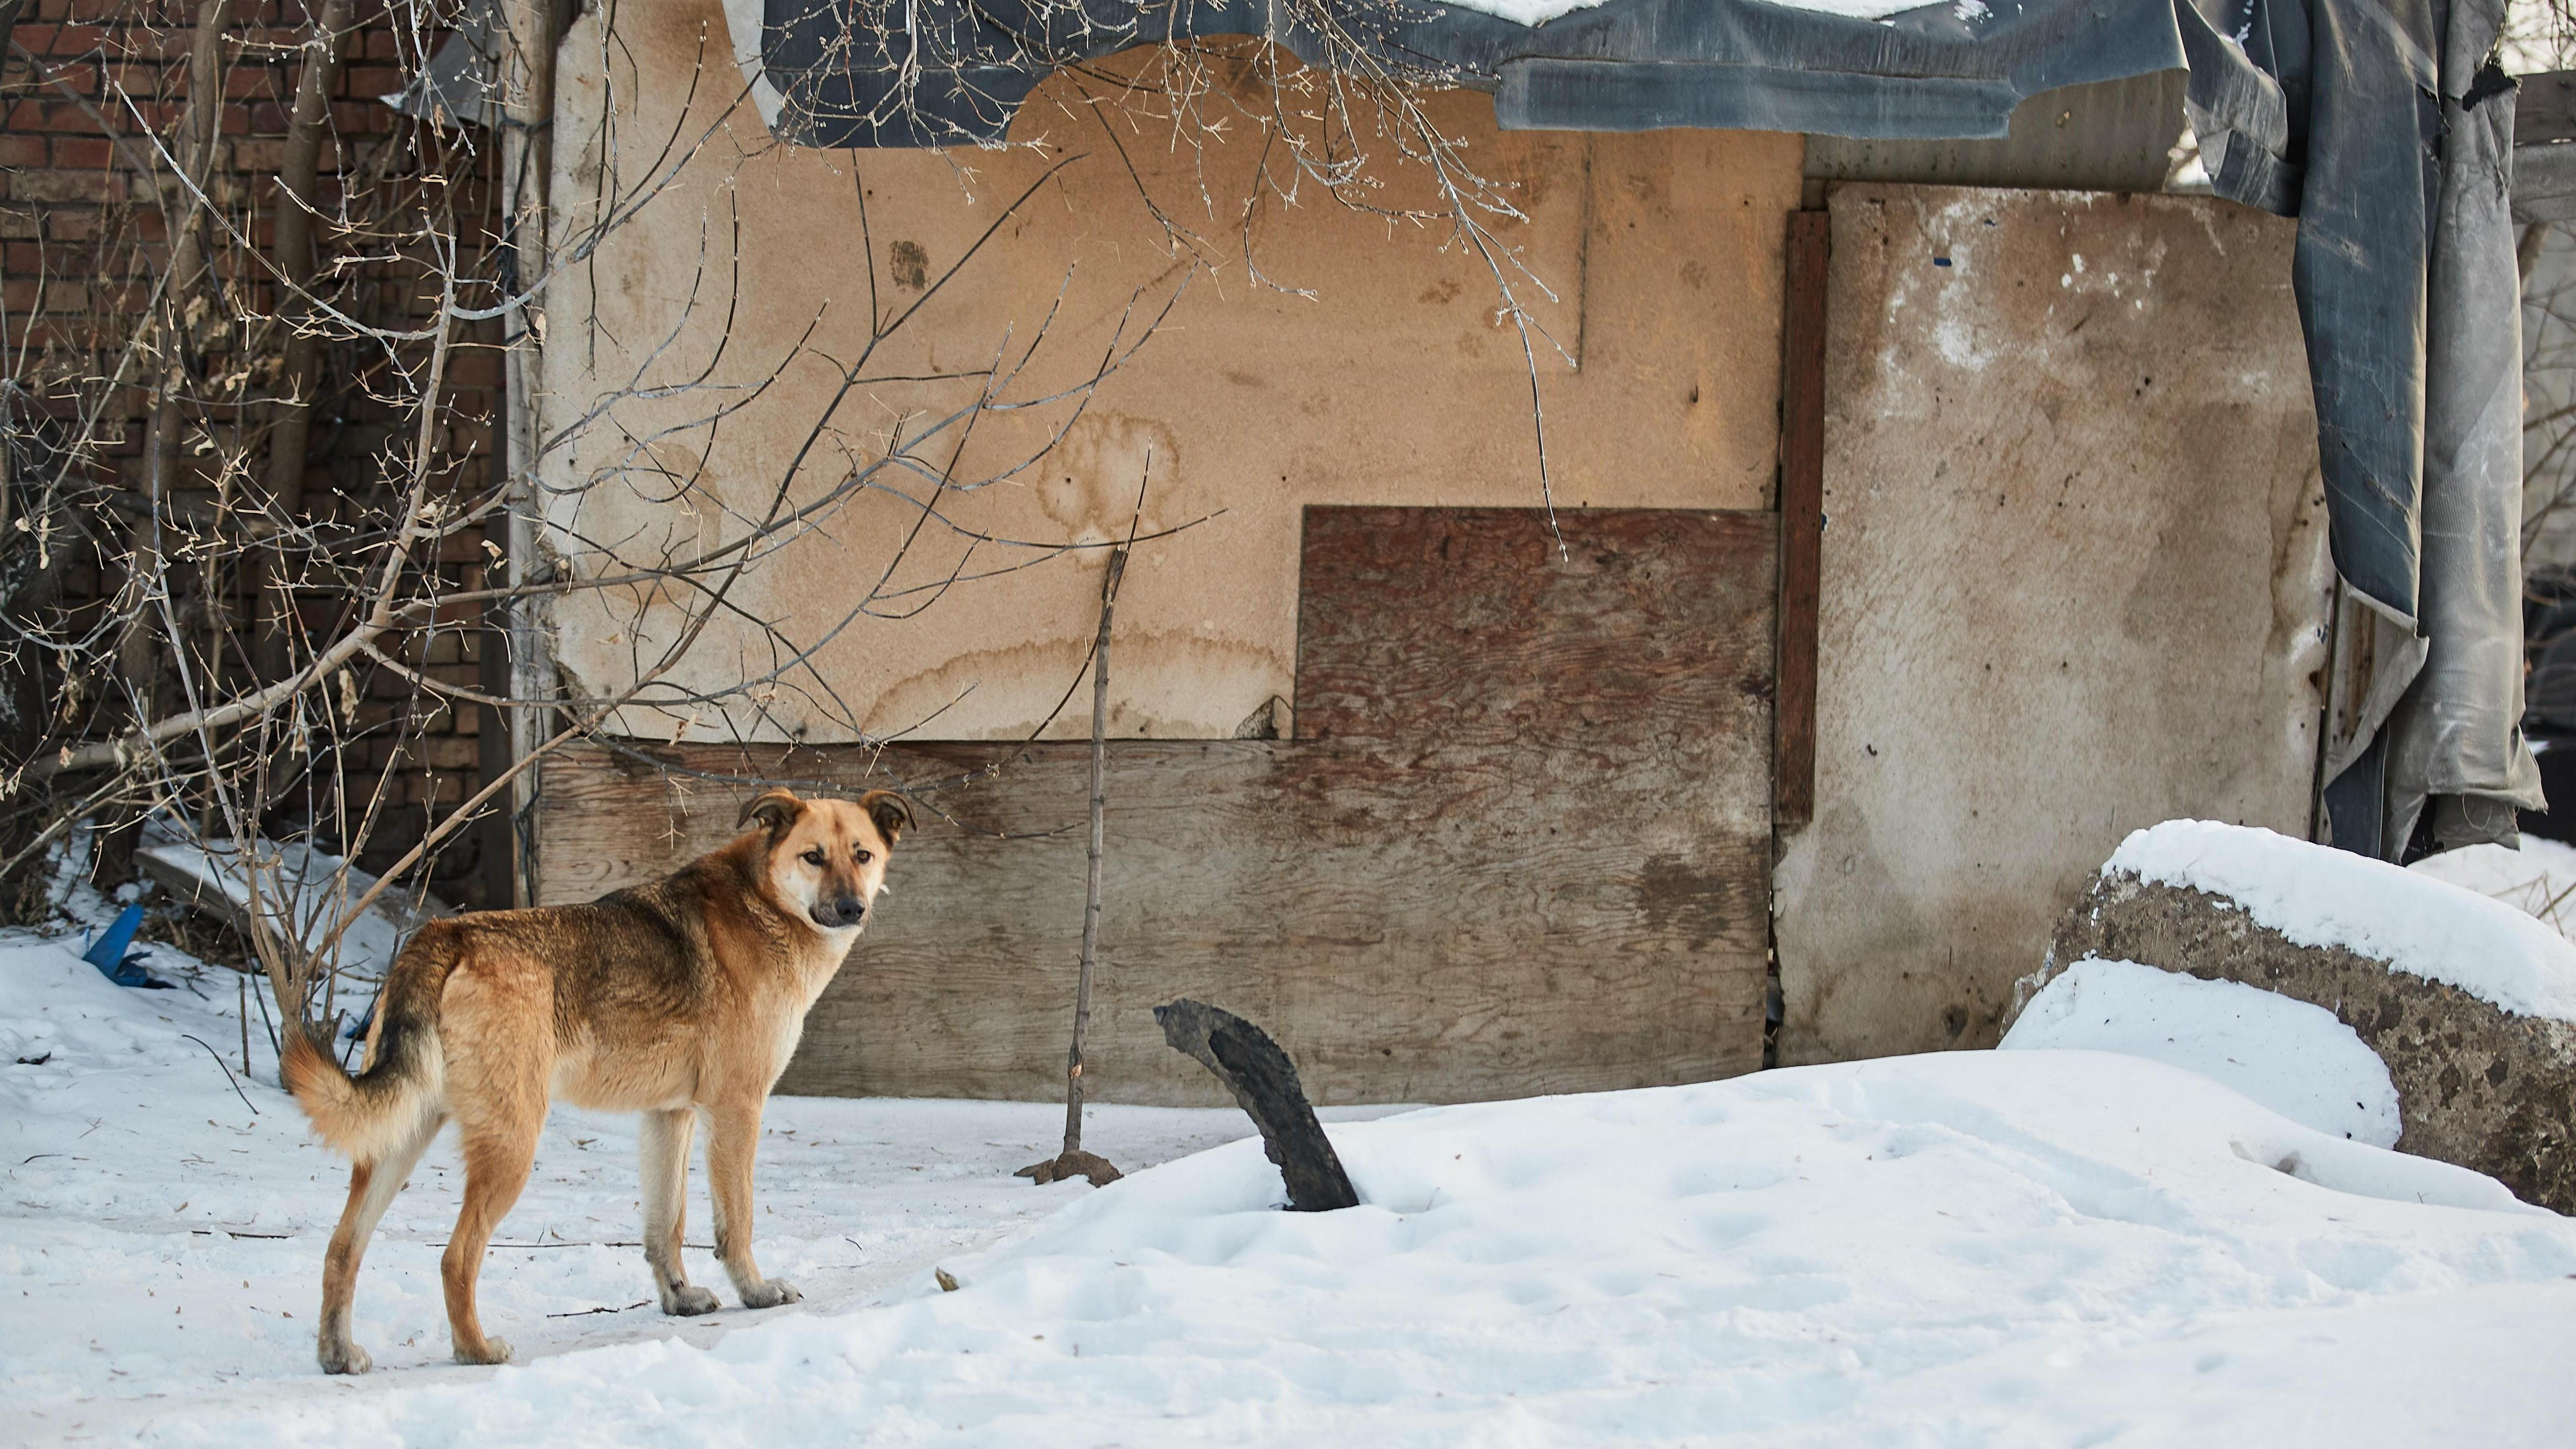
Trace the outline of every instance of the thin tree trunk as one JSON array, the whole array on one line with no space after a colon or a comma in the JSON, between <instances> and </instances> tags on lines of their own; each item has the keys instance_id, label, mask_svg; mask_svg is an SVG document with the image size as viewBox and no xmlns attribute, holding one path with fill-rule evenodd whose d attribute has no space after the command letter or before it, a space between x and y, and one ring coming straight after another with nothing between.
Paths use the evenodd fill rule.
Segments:
<instances>
[{"instance_id":1,"label":"thin tree trunk","mask_svg":"<svg viewBox=\"0 0 2576 1449\"><path fill-rule=\"evenodd\" d=\"M319 342L303 324L310 310L286 283L307 287L316 273L315 200L322 149L330 130L329 101L339 82L342 42L350 23L354 0L325 0L307 40L280 173L271 260L281 279L276 312L287 325L269 440L266 484L279 523L290 523L301 513L314 391L318 383ZM282 553L263 549L257 567L255 652L264 679L285 678L292 671L293 601Z\"/></svg>"},{"instance_id":2,"label":"thin tree trunk","mask_svg":"<svg viewBox=\"0 0 2576 1449\"><path fill-rule=\"evenodd\" d=\"M512 39L500 62L503 115L502 169L505 285L519 291L543 276L547 262L546 233L552 106L557 41L553 0L505 0L503 12ZM542 581L545 571L540 552L541 498L536 479L540 432L536 401L542 380L543 308L534 302L505 312L505 442L509 481L507 561L510 585L521 588ZM536 600L523 596L511 600L502 613L510 658L510 698L533 702L552 696L552 671ZM534 808L539 782L534 769L519 772L509 797L513 847L513 905L533 904ZM548 712L528 703L507 711L512 765L533 754L549 728Z\"/></svg>"},{"instance_id":3,"label":"thin tree trunk","mask_svg":"<svg viewBox=\"0 0 2576 1449\"><path fill-rule=\"evenodd\" d=\"M203 0L197 11L188 67L189 97L179 130L178 158L185 180L173 190L168 229L172 248L159 328L161 353L145 448L143 487L147 509L130 534L128 591L123 603L126 625L119 649L120 672L133 694L138 722L151 721L159 661L160 621L150 599L164 571L159 535L163 511L175 480L184 421L180 400L189 387L190 304L198 295L204 269L205 206L198 200L211 173L219 141L224 95L223 45L232 0Z\"/></svg>"},{"instance_id":4,"label":"thin tree trunk","mask_svg":"<svg viewBox=\"0 0 2576 1449\"><path fill-rule=\"evenodd\" d=\"M30 758L45 736L47 721L41 667L33 661L36 651L22 648L0 652L0 759L16 765ZM15 465L20 427L15 396L0 396L0 539L14 545L9 526L17 517ZM38 591L44 582L43 551L30 544L0 567L0 609L13 618L23 617L29 595ZM11 62L10 44L24 0L0 0L0 74ZM11 318L0 312L0 355L5 355L10 342Z\"/></svg>"},{"instance_id":5,"label":"thin tree trunk","mask_svg":"<svg viewBox=\"0 0 2576 1449\"><path fill-rule=\"evenodd\" d=\"M117 666L139 729L157 717L165 622L154 595L168 586L161 540L164 511L176 480L184 419L181 400L192 384L188 361L193 345L191 303L199 298L205 263L205 192L219 142L224 96L223 44L232 0L203 0L197 9L188 66L188 100L177 130L175 152L181 178L171 186L165 216L171 249L156 329L159 349L143 458L144 511L129 530L126 581L118 602L124 626L117 643ZM125 821L101 836L92 865L92 880L104 888L120 885L133 876L132 855L139 836L139 821ZM167 647L186 648L185 640L171 631Z\"/></svg>"},{"instance_id":6,"label":"thin tree trunk","mask_svg":"<svg viewBox=\"0 0 2576 1449\"><path fill-rule=\"evenodd\" d=\"M1076 1004L1068 1062L1068 1105L1063 1150L1068 1157L1081 1151L1082 1108L1084 1104L1083 1055L1090 1013L1091 987L1095 969L1102 898L1105 831L1105 733L1109 670L1109 655L1115 599L1129 555L1124 548L1111 552L1103 589L1102 607L1095 647L1095 669L1092 725L1086 901L1078 972Z\"/></svg>"},{"instance_id":7,"label":"thin tree trunk","mask_svg":"<svg viewBox=\"0 0 2576 1449\"><path fill-rule=\"evenodd\" d=\"M1015 1175L1030 1177L1041 1185L1081 1175L1099 1188L1123 1175L1111 1163L1081 1149L1082 1114L1085 1103L1084 1056L1102 905L1105 832L1106 721L1110 646L1115 600L1128 558L1126 547L1111 552L1103 585L1101 612L1093 653L1094 667L1086 898L1071 1041L1068 1054L1066 1123L1060 1156L1019 1170Z\"/></svg>"}]
</instances>

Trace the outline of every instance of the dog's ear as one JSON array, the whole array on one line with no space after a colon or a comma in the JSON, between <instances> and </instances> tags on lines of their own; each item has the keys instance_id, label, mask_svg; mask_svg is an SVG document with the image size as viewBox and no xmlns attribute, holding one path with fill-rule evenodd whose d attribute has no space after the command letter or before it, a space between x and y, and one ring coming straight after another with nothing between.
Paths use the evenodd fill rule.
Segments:
<instances>
[{"instance_id":1,"label":"dog's ear","mask_svg":"<svg viewBox=\"0 0 2576 1449\"><path fill-rule=\"evenodd\" d=\"M793 792L781 787L774 787L764 791L745 804L737 823L739 828L749 827L756 821L776 836L785 830L803 810L803 803Z\"/></svg>"},{"instance_id":2,"label":"dog's ear","mask_svg":"<svg viewBox=\"0 0 2576 1449\"><path fill-rule=\"evenodd\" d=\"M896 842L902 834L914 828L914 817L908 804L896 791L876 790L864 794L857 804L868 814L889 845Z\"/></svg>"}]
</instances>

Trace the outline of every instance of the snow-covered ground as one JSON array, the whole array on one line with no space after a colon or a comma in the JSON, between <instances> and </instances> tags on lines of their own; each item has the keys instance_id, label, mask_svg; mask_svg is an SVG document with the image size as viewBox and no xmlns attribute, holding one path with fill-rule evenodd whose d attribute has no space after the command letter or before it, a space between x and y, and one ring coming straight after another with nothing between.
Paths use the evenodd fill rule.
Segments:
<instances>
[{"instance_id":1,"label":"snow-covered ground","mask_svg":"<svg viewBox=\"0 0 2576 1449\"><path fill-rule=\"evenodd\" d=\"M2412 864L2408 869L2507 903L2544 922L2565 936L2576 926L2576 846L2526 835L2516 850L2493 844L2476 845L2431 856Z\"/></svg>"},{"instance_id":2,"label":"snow-covered ground","mask_svg":"<svg viewBox=\"0 0 2576 1449\"><path fill-rule=\"evenodd\" d=\"M486 1320L525 1360L498 1370L449 1366L434 1265L454 1205L453 1162L436 1154L389 1216L360 1281L356 1325L380 1368L364 1380L324 1379L310 1356L319 1262L344 1179L273 1085L232 1090L215 1058L241 1054L231 990L123 991L51 945L0 951L0 1390L15 1438L231 1444L2204 1444L2560 1444L2575 1417L2576 1223L2517 1204L2486 1178L2303 1127L2205 1077L2137 1057L2059 1050L1964 1053L1765 1073L1718 1084L1430 1110L1332 1128L1366 1205L1329 1216L1278 1213L1279 1182L1237 1114L1103 1109L1087 1144L1139 1173L1108 1189L1031 1187L1006 1173L1049 1152L1061 1112L1045 1105L779 1099L761 1158L761 1260L808 1293L799 1307L680 1323L652 1311L634 1235L633 1130L625 1120L559 1113L483 1278ZM706 1253L691 1270L731 1300Z\"/></svg>"},{"instance_id":3,"label":"snow-covered ground","mask_svg":"<svg viewBox=\"0 0 2576 1449\"><path fill-rule=\"evenodd\" d=\"M312 1361L321 1254L346 1194L347 1166L308 1140L297 1107L278 1087L258 1009L249 1022L258 1081L241 1081L242 1027L236 973L203 970L175 991L119 989L61 945L0 942L0 1400L14 1417L0 1442L122 1438L230 1415L322 1416L366 1394L491 1377L451 1365L436 1263L456 1211L459 1170L448 1142L436 1147L386 1217L358 1281L357 1331L380 1367L369 1380L324 1379ZM634 1119L557 1109L538 1153L536 1176L499 1234L481 1283L486 1323L528 1360L647 1337L704 1346L747 1324L853 1308L942 1258L983 1248L1092 1189L1078 1184L1036 1188L1009 1172L1056 1151L1062 1105L778 1098L769 1111L757 1185L763 1270L798 1283L805 1304L761 1316L734 1309L683 1323L656 1312L637 1240ZM1085 1145L1131 1170L1245 1135L1241 1113L1105 1107L1088 1115ZM733 1301L722 1271L705 1250L688 1254L692 1277ZM689 1241L708 1242L703 1173L693 1171ZM155 946L152 970L189 980L184 958Z\"/></svg>"},{"instance_id":4,"label":"snow-covered ground","mask_svg":"<svg viewBox=\"0 0 2576 1449\"><path fill-rule=\"evenodd\" d=\"M366 911L342 923L350 907L379 883L377 877L306 842L258 842L247 857L229 840L203 845L162 817L145 821L137 860L186 884L174 886L191 899L209 903L229 899L237 922L248 922L253 901L283 935L317 952L338 932L335 959L344 971L371 981L382 977L410 932L425 918L449 913L452 908L399 885L388 887Z\"/></svg>"}]
</instances>

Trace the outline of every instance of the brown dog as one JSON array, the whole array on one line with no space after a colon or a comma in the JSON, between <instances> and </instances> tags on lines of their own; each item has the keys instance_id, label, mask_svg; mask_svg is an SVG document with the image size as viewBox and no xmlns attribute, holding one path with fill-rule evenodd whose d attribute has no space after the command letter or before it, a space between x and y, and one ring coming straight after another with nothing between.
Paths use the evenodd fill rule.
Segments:
<instances>
[{"instance_id":1,"label":"brown dog","mask_svg":"<svg viewBox=\"0 0 2576 1449\"><path fill-rule=\"evenodd\" d=\"M349 1337L353 1286L372 1230L444 1121L456 1120L467 1174L461 1210L441 1271L456 1360L477 1365L507 1361L509 1345L481 1332L474 1290L488 1239L525 1184L551 1098L558 1096L587 1108L640 1111L644 1251L665 1313L699 1315L718 1307L714 1294L687 1281L680 1257L688 1150L697 1116L706 1117L716 1250L747 1309L797 1301L793 1286L761 1276L750 1249L753 1162L766 1097L796 1046L807 1011L848 955L882 886L888 851L912 818L899 796L876 790L853 802L805 799L773 788L744 807L745 834L658 883L612 893L590 904L480 914L427 924L404 949L384 984L362 1073L349 1077L325 1045L291 1034L282 1073L325 1143L354 1161L348 1202L327 1253L317 1355L327 1373L364 1373L371 1360Z\"/></svg>"}]
</instances>

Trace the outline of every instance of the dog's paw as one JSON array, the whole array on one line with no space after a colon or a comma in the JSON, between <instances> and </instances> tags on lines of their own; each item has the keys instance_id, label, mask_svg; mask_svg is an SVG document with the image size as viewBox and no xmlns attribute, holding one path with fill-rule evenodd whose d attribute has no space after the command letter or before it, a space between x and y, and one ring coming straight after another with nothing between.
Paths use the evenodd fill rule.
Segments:
<instances>
[{"instance_id":1,"label":"dog's paw","mask_svg":"<svg viewBox=\"0 0 2576 1449\"><path fill-rule=\"evenodd\" d=\"M786 1280L773 1278L759 1282L742 1290L743 1306L748 1309L763 1309L801 1301L802 1293Z\"/></svg>"},{"instance_id":2,"label":"dog's paw","mask_svg":"<svg viewBox=\"0 0 2576 1449\"><path fill-rule=\"evenodd\" d=\"M667 1316L699 1316L716 1311L720 1305L716 1293L702 1286L683 1284L665 1291L662 1298L662 1310Z\"/></svg>"},{"instance_id":3,"label":"dog's paw","mask_svg":"<svg viewBox=\"0 0 2576 1449\"><path fill-rule=\"evenodd\" d=\"M496 1365L508 1363L512 1359L513 1350L507 1341L497 1338L487 1338L479 1353L459 1344L455 1349L454 1356L458 1363L468 1365Z\"/></svg>"},{"instance_id":4,"label":"dog's paw","mask_svg":"<svg viewBox=\"0 0 2576 1449\"><path fill-rule=\"evenodd\" d=\"M372 1367L371 1356L359 1346L348 1342L334 1343L324 1342L318 1346L317 1357L321 1367L326 1374L341 1374L356 1375L368 1373Z\"/></svg>"}]
</instances>

